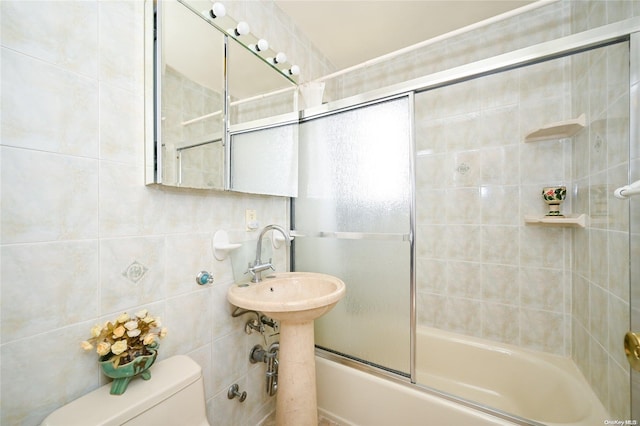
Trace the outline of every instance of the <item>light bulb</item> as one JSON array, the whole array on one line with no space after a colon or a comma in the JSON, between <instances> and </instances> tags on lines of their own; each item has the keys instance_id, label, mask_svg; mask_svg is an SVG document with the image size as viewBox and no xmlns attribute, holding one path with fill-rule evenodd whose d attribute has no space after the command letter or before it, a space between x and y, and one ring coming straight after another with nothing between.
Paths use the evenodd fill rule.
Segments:
<instances>
[{"instance_id":1,"label":"light bulb","mask_svg":"<svg viewBox=\"0 0 640 426\"><path fill-rule=\"evenodd\" d=\"M293 65L288 71L289 74L292 75L299 75L300 73L300 67L297 65Z\"/></svg>"},{"instance_id":2,"label":"light bulb","mask_svg":"<svg viewBox=\"0 0 640 426\"><path fill-rule=\"evenodd\" d=\"M250 49L254 50L256 52L266 51L269 47L269 45L267 41L263 39L259 39L257 43L249 45Z\"/></svg>"},{"instance_id":3,"label":"light bulb","mask_svg":"<svg viewBox=\"0 0 640 426\"><path fill-rule=\"evenodd\" d=\"M267 41L263 39L259 39L256 45L256 50L259 51L266 51L269 47L269 45Z\"/></svg>"},{"instance_id":4,"label":"light bulb","mask_svg":"<svg viewBox=\"0 0 640 426\"><path fill-rule=\"evenodd\" d=\"M235 28L234 32L236 36L245 35L249 33L250 32L250 28L248 24L244 21L240 21L237 25L236 30Z\"/></svg>"},{"instance_id":5,"label":"light bulb","mask_svg":"<svg viewBox=\"0 0 640 426\"><path fill-rule=\"evenodd\" d=\"M287 58L285 54L283 52L279 52L274 59L274 62L275 64L282 63L286 62Z\"/></svg>"},{"instance_id":6,"label":"light bulb","mask_svg":"<svg viewBox=\"0 0 640 426\"><path fill-rule=\"evenodd\" d=\"M218 2L214 2L210 11L210 16L213 18L222 17L226 15L226 11L225 7L222 3Z\"/></svg>"}]
</instances>

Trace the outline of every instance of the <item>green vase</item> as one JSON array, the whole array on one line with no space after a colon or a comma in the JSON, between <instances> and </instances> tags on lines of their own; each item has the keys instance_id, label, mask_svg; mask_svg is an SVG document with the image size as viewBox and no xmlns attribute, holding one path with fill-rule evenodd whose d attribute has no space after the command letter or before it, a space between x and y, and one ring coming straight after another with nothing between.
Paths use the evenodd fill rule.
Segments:
<instances>
[{"instance_id":1,"label":"green vase","mask_svg":"<svg viewBox=\"0 0 640 426\"><path fill-rule=\"evenodd\" d=\"M139 375L145 380L151 379L151 374L148 370L152 365L157 357L157 353L155 349L148 349L152 354L140 356L128 363L115 367L111 361L105 357L101 357L99 361L103 372L107 376L114 379L111 386L110 394L115 395L120 395L125 392L130 382L135 376Z\"/></svg>"}]
</instances>

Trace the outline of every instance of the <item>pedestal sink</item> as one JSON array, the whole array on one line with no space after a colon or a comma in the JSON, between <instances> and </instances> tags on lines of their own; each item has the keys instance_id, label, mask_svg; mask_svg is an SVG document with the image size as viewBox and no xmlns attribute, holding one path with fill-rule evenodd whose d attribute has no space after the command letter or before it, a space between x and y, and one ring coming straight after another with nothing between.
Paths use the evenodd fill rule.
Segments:
<instances>
[{"instance_id":1,"label":"pedestal sink","mask_svg":"<svg viewBox=\"0 0 640 426\"><path fill-rule=\"evenodd\" d=\"M280 340L278 378L278 389L276 403L276 426L317 425L316 377L315 373L314 320L328 312L345 295L345 284L338 278L324 274L300 272L274 274L258 283L246 285L233 285L229 290L227 296L230 303L241 308L258 311L280 321Z\"/></svg>"}]
</instances>

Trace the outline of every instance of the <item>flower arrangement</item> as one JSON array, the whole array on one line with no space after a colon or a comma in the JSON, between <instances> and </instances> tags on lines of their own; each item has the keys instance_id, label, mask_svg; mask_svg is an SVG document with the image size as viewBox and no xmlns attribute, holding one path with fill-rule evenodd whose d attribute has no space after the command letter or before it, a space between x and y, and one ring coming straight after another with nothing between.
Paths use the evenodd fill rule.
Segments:
<instances>
[{"instance_id":1,"label":"flower arrangement","mask_svg":"<svg viewBox=\"0 0 640 426\"><path fill-rule=\"evenodd\" d=\"M108 322L103 325L95 325L91 330L91 338L82 342L82 348L87 351L91 350L95 347L102 360L110 360L115 367L126 364L140 356L152 354L149 349L155 349L158 344L158 338L165 338L168 329L162 328L160 320L151 316L146 309L136 313L134 317L130 317L126 312L122 314L112 322Z\"/></svg>"}]
</instances>

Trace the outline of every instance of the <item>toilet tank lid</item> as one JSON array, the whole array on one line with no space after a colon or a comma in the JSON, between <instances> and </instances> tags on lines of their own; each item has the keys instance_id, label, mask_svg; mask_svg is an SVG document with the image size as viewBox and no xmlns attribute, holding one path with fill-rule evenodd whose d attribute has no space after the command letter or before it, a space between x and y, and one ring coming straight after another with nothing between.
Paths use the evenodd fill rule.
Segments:
<instances>
[{"instance_id":1,"label":"toilet tank lid","mask_svg":"<svg viewBox=\"0 0 640 426\"><path fill-rule=\"evenodd\" d=\"M184 355L177 355L164 360L153 365L150 369L151 377L148 381L138 378L131 381L123 395L110 395L111 382L79 398L51 413L43 422L41 426L70 426L74 425L93 426L121 425L130 419L156 405L201 378L201 367L189 357Z\"/></svg>"}]
</instances>

